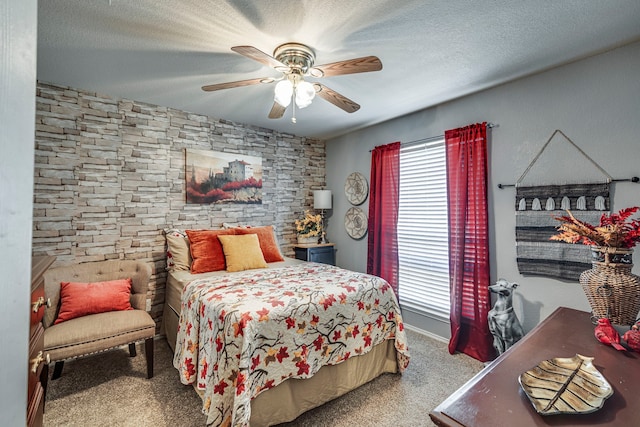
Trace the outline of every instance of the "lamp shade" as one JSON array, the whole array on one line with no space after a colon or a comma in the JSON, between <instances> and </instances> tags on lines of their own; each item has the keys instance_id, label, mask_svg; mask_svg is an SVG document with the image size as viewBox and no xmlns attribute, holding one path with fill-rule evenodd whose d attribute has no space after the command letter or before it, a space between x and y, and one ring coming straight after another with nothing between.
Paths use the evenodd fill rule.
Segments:
<instances>
[{"instance_id":1,"label":"lamp shade","mask_svg":"<svg viewBox=\"0 0 640 427\"><path fill-rule=\"evenodd\" d=\"M315 95L315 90L312 84L305 81L301 81L297 86L295 90L296 93L295 100L297 106L302 109L310 105Z\"/></svg>"},{"instance_id":2,"label":"lamp shade","mask_svg":"<svg viewBox=\"0 0 640 427\"><path fill-rule=\"evenodd\" d=\"M332 192L329 190L314 190L313 194L314 202L314 209L332 209Z\"/></svg>"},{"instance_id":3,"label":"lamp shade","mask_svg":"<svg viewBox=\"0 0 640 427\"><path fill-rule=\"evenodd\" d=\"M293 87L292 83L288 80L282 80L276 84L274 94L274 100L279 104L284 107L286 107L290 104L293 93Z\"/></svg>"}]
</instances>

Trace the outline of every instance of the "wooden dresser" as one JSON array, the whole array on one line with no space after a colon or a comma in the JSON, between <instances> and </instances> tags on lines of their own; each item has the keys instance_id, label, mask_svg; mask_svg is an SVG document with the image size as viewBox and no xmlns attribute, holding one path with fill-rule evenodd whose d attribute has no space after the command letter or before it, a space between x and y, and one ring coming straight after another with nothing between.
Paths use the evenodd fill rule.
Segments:
<instances>
[{"instance_id":1,"label":"wooden dresser","mask_svg":"<svg viewBox=\"0 0 640 427\"><path fill-rule=\"evenodd\" d=\"M560 307L514 345L444 401L429 414L432 420L437 426L458 427L535 427L587 425L592 426L640 426L640 414L638 407L640 388L640 353L629 351L618 351L597 341L594 335L594 328L589 313L564 307ZM604 403L602 408L588 414L565 414L544 416L537 413L518 382L518 376L542 361L558 357L572 357L578 354L594 358L593 364L604 376L615 391Z\"/></svg>"},{"instance_id":2,"label":"wooden dresser","mask_svg":"<svg viewBox=\"0 0 640 427\"><path fill-rule=\"evenodd\" d=\"M55 261L55 257L49 256L32 257L31 293L30 316L29 362L28 381L27 410L27 426L42 426L45 395L48 373L47 357L44 353L44 329L42 323L45 306L51 303L45 300L44 279L44 273L51 265Z\"/></svg>"}]
</instances>

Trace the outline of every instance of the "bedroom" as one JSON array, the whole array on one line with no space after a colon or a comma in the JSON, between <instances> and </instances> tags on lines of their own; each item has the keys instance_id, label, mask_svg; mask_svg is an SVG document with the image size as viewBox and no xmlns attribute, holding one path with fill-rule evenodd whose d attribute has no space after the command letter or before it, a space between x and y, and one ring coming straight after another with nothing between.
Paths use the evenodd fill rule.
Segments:
<instances>
[{"instance_id":1,"label":"bedroom","mask_svg":"<svg viewBox=\"0 0 640 427\"><path fill-rule=\"evenodd\" d=\"M513 190L496 190L497 183L514 183L554 129L561 129L617 179L638 175L637 135L638 131L638 80L640 49L637 42L528 77L395 120L329 140L326 149L326 185L338 195L347 174L355 170L368 171L369 161L368 150L374 146L398 140L409 141L442 133L445 129L485 120L500 124L491 133L491 193L490 208L494 215L492 238L492 279L502 276L519 281L522 299L515 301L525 328L529 330L559 305L587 309L586 300L576 286L546 279L520 277L515 264L513 200ZM364 263L365 242L351 240L342 230L341 218L347 206L346 200L336 197L329 221L329 236L338 249L337 264L362 272ZM614 209L638 204L638 189L630 184L615 184ZM443 336L442 325L421 324L422 319L415 319L415 325ZM28 159L22 166L16 165L16 177L21 168L28 168L32 161ZM18 280L28 268L26 264L14 275ZM281 219L281 224L291 226L292 216ZM6 268L22 263L7 261ZM28 255L32 249L30 243L24 250ZM24 153L17 153L16 159L24 159ZM22 230L18 236L27 236L27 231Z\"/></svg>"}]
</instances>

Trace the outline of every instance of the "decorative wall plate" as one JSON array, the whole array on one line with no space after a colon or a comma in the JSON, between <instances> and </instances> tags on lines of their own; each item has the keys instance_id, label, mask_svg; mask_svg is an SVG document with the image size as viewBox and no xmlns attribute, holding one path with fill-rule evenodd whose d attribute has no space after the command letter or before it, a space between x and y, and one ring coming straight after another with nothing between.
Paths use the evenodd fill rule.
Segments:
<instances>
[{"instance_id":1,"label":"decorative wall plate","mask_svg":"<svg viewBox=\"0 0 640 427\"><path fill-rule=\"evenodd\" d=\"M367 181L364 175L358 172L352 172L347 178L345 182L345 194L349 202L353 205L360 205L366 200L369 190Z\"/></svg>"},{"instance_id":2,"label":"decorative wall plate","mask_svg":"<svg viewBox=\"0 0 640 427\"><path fill-rule=\"evenodd\" d=\"M613 389L603 376L593 365L593 358L577 354L571 358L556 358L543 361L533 368L521 374L518 379L523 390L538 413L544 415L589 413L600 409L603 405L605 400L613 394Z\"/></svg>"},{"instance_id":3,"label":"decorative wall plate","mask_svg":"<svg viewBox=\"0 0 640 427\"><path fill-rule=\"evenodd\" d=\"M363 211L359 208L355 207L350 207L345 215L345 228L350 237L354 239L360 239L366 234L368 226L368 222L367 217Z\"/></svg>"}]
</instances>

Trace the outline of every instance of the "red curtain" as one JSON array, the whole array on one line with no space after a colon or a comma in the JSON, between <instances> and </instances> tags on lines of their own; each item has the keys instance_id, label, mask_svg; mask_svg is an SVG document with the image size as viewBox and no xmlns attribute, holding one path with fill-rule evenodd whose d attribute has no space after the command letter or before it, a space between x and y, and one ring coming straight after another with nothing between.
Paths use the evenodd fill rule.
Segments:
<instances>
[{"instance_id":1,"label":"red curtain","mask_svg":"<svg viewBox=\"0 0 640 427\"><path fill-rule=\"evenodd\" d=\"M495 358L495 350L492 345L493 338L489 330L487 316L491 306L490 292L488 288L490 279L487 202L487 156L486 123L445 131L448 197L450 290L451 306L450 314L451 328L451 338L449 344L449 353L460 351L483 362Z\"/></svg>"},{"instance_id":2,"label":"red curtain","mask_svg":"<svg viewBox=\"0 0 640 427\"><path fill-rule=\"evenodd\" d=\"M368 223L368 242L367 273L381 277L389 283L398 298L398 255L397 228L399 204L399 187L400 141L377 147L372 152Z\"/></svg>"}]
</instances>

